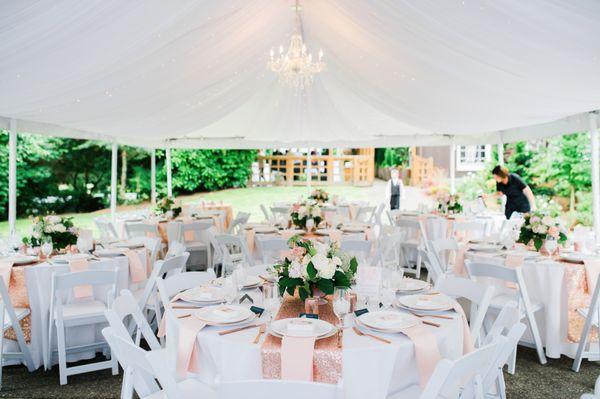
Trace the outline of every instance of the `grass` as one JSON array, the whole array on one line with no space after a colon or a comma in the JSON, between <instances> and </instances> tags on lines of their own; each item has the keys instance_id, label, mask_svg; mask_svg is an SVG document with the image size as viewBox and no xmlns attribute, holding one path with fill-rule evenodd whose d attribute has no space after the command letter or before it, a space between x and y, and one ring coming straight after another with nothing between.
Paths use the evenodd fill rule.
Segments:
<instances>
[{"instance_id":1,"label":"grass","mask_svg":"<svg viewBox=\"0 0 600 399\"><path fill-rule=\"evenodd\" d=\"M286 202L295 201L307 195L308 191L306 187L278 187L257 187L223 190L215 192L197 194L177 197L177 201L183 204L197 202L202 199L210 201L222 201L233 206L234 214L240 211L251 213L251 221L261 221L263 217L260 207L260 203L269 204L276 202ZM372 202L381 202L384 193L380 183L370 187L332 186L322 187L332 195L337 195L355 200L368 200ZM109 209L88 213L67 214L63 216L72 216L76 227L95 230L93 219L101 215L110 213ZM29 217L17 219L16 228L18 233L25 236L28 232L30 224ZM148 207L148 202L133 206L118 206L118 211L130 210ZM6 236L8 232L8 222L3 220L0 224L0 236Z\"/></svg>"}]
</instances>

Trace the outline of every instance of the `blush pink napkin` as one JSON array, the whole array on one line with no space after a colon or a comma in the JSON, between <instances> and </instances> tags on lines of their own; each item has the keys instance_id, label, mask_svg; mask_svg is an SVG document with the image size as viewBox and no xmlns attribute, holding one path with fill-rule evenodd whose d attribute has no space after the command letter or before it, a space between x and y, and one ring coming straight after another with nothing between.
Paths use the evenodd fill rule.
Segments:
<instances>
[{"instance_id":1,"label":"blush pink napkin","mask_svg":"<svg viewBox=\"0 0 600 399\"><path fill-rule=\"evenodd\" d=\"M425 387L437 364L441 359L436 336L427 328L423 324L419 323L420 324L402 330L403 333L410 338L414 345L415 354L421 387Z\"/></svg>"},{"instance_id":2,"label":"blush pink napkin","mask_svg":"<svg viewBox=\"0 0 600 399\"><path fill-rule=\"evenodd\" d=\"M455 276L466 276L465 266L464 265L466 252L470 249L470 245L466 243L460 246L456 254L455 261L453 267L453 271Z\"/></svg>"},{"instance_id":3,"label":"blush pink napkin","mask_svg":"<svg viewBox=\"0 0 600 399\"><path fill-rule=\"evenodd\" d=\"M357 215L357 206L353 205L348 205L349 215L350 219L353 220Z\"/></svg>"},{"instance_id":4,"label":"blush pink napkin","mask_svg":"<svg viewBox=\"0 0 600 399\"><path fill-rule=\"evenodd\" d=\"M365 239L368 241L372 241L373 237L373 233L371 228L366 228L365 231Z\"/></svg>"},{"instance_id":5,"label":"blush pink napkin","mask_svg":"<svg viewBox=\"0 0 600 399\"><path fill-rule=\"evenodd\" d=\"M2 278L3 279L7 289L8 290L10 283L11 274L12 272L13 262L0 262L0 278Z\"/></svg>"},{"instance_id":6,"label":"blush pink napkin","mask_svg":"<svg viewBox=\"0 0 600 399\"><path fill-rule=\"evenodd\" d=\"M69 261L69 268L71 272L87 271L89 268L88 259L75 259ZM83 285L79 286L75 286L73 289L73 293L75 298L82 298L91 297L93 294L93 289L91 285Z\"/></svg>"},{"instance_id":7,"label":"blush pink napkin","mask_svg":"<svg viewBox=\"0 0 600 399\"><path fill-rule=\"evenodd\" d=\"M189 317L184 319L179 319L180 321L177 359L176 364L176 371L178 375L183 378L187 372L199 373L198 364L199 349L196 341L197 339L197 334L207 325L205 323L195 317Z\"/></svg>"},{"instance_id":8,"label":"blush pink napkin","mask_svg":"<svg viewBox=\"0 0 600 399\"><path fill-rule=\"evenodd\" d=\"M341 231L332 229L328 232L330 240L332 242L340 243L342 239L342 233Z\"/></svg>"},{"instance_id":9,"label":"blush pink napkin","mask_svg":"<svg viewBox=\"0 0 600 399\"><path fill-rule=\"evenodd\" d=\"M467 354L473 351L474 349L473 339L472 339L468 322L467 318L463 309L458 302L454 301L453 309L460 315L463 323L463 355Z\"/></svg>"},{"instance_id":10,"label":"blush pink napkin","mask_svg":"<svg viewBox=\"0 0 600 399\"><path fill-rule=\"evenodd\" d=\"M281 346L281 380L288 380L313 381L313 360L315 341L315 337L297 337L283 336Z\"/></svg>"},{"instance_id":11,"label":"blush pink napkin","mask_svg":"<svg viewBox=\"0 0 600 399\"><path fill-rule=\"evenodd\" d=\"M147 272L146 268L143 264L137 252L129 249L124 249L123 252L127 257L129 262L129 270L132 283L137 283L143 281L147 279Z\"/></svg>"},{"instance_id":12,"label":"blush pink napkin","mask_svg":"<svg viewBox=\"0 0 600 399\"><path fill-rule=\"evenodd\" d=\"M247 247L251 255L254 251L255 247L255 231L252 229L248 229L250 230L246 230L246 237Z\"/></svg>"},{"instance_id":13,"label":"blush pink napkin","mask_svg":"<svg viewBox=\"0 0 600 399\"><path fill-rule=\"evenodd\" d=\"M183 235L184 233L184 242L192 242L196 240L195 234L193 230L184 230Z\"/></svg>"},{"instance_id":14,"label":"blush pink napkin","mask_svg":"<svg viewBox=\"0 0 600 399\"><path fill-rule=\"evenodd\" d=\"M281 232L280 230L280 235L285 239L287 240L296 234L296 231L294 230L282 230Z\"/></svg>"},{"instance_id":15,"label":"blush pink napkin","mask_svg":"<svg viewBox=\"0 0 600 399\"><path fill-rule=\"evenodd\" d=\"M591 295L594 291L598 277L600 274L600 259L590 259L588 260L584 260L584 263L588 288L588 293Z\"/></svg>"}]
</instances>

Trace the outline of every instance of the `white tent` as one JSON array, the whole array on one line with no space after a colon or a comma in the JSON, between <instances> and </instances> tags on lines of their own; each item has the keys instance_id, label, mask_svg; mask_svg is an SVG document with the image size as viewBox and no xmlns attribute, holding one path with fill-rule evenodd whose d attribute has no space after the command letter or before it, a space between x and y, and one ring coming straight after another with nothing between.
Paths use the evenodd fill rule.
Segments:
<instances>
[{"instance_id":1,"label":"white tent","mask_svg":"<svg viewBox=\"0 0 600 399\"><path fill-rule=\"evenodd\" d=\"M314 85L300 95L279 84L276 76L265 68L270 48L286 44L293 29L292 1L254 0L147 0L142 2L57 0L53 1L11 0L0 2L0 127L35 133L110 140L117 143L150 147L239 148L298 146L378 146L498 143L589 130L597 117L587 113L600 108L600 2L593 0L510 0L496 1L456 0L380 1L348 0L303 0L302 28L309 51L324 50L327 69L316 76Z\"/></svg>"}]
</instances>

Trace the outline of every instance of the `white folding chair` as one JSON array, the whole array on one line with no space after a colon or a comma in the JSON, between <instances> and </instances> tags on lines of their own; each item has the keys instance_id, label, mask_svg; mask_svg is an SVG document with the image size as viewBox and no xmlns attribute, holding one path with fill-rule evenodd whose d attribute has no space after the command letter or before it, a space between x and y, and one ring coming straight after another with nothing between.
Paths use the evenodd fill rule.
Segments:
<instances>
[{"instance_id":1,"label":"white folding chair","mask_svg":"<svg viewBox=\"0 0 600 399\"><path fill-rule=\"evenodd\" d=\"M283 219L287 220L290 216L291 208L290 206L284 206L279 205L275 206L271 206L271 213L272 214L274 219Z\"/></svg>"},{"instance_id":2,"label":"white folding chair","mask_svg":"<svg viewBox=\"0 0 600 399\"><path fill-rule=\"evenodd\" d=\"M422 222L415 218L402 218L396 220L396 225L400 233L403 234L403 240L400 246L400 253L404 263L405 269L405 273L410 273L415 274L416 278L420 278L422 258L421 257L417 250L420 249L424 249L426 238L425 230ZM411 269L411 256L417 252L415 265L415 269Z\"/></svg>"},{"instance_id":3,"label":"white folding chair","mask_svg":"<svg viewBox=\"0 0 600 399\"><path fill-rule=\"evenodd\" d=\"M435 284L441 279L445 277L445 275L435 256L432 256L430 251L419 249L417 253L421 260L421 261L425 266L427 270L427 281L431 281Z\"/></svg>"},{"instance_id":4,"label":"white folding chair","mask_svg":"<svg viewBox=\"0 0 600 399\"><path fill-rule=\"evenodd\" d=\"M521 267L510 268L493 264L474 262L466 260L465 265L468 273L471 279L476 280L481 277L494 279L509 283L516 284L516 289L507 288L502 290L498 290L492 299L489 308L499 312L508 301L517 301L520 314L520 320L526 319L534 340L535 345L539 360L541 364L546 364L547 362L540 334L535 317L536 312L543 310L543 304L538 302L532 303L529 297L522 273Z\"/></svg>"},{"instance_id":5,"label":"white folding chair","mask_svg":"<svg viewBox=\"0 0 600 399\"><path fill-rule=\"evenodd\" d=\"M396 224L396 222L399 217L401 213L402 212L398 209L393 209L395 210L387 210L386 213L388 217L388 220L391 226L395 226Z\"/></svg>"},{"instance_id":6,"label":"white folding chair","mask_svg":"<svg viewBox=\"0 0 600 399\"><path fill-rule=\"evenodd\" d=\"M600 376L596 379L595 383L594 392L593 394L584 394L579 398L582 399L600 399Z\"/></svg>"},{"instance_id":7,"label":"white folding chair","mask_svg":"<svg viewBox=\"0 0 600 399\"><path fill-rule=\"evenodd\" d=\"M164 398L187 399L197 398L208 399L215 399L214 391L209 387L195 378L186 379L180 382L175 382L174 373L164 366L168 363L164 349L146 351L134 344L128 336L123 336L111 327L107 327L102 330L102 333L124 369L128 369L132 371L133 388L140 399L159 399ZM163 389L157 384L156 379L162 384Z\"/></svg>"},{"instance_id":8,"label":"white folding chair","mask_svg":"<svg viewBox=\"0 0 600 399\"><path fill-rule=\"evenodd\" d=\"M385 209L385 205L384 203L380 203L380 204L376 206L369 220L370 223L381 226L383 222L382 220L382 216Z\"/></svg>"},{"instance_id":9,"label":"white folding chair","mask_svg":"<svg viewBox=\"0 0 600 399\"><path fill-rule=\"evenodd\" d=\"M275 237L264 235L262 238L260 234L257 234L255 240L257 248L260 250L263 264L272 264L278 261L281 257L281 252L289 249L287 242L287 240L281 237Z\"/></svg>"},{"instance_id":10,"label":"white folding chair","mask_svg":"<svg viewBox=\"0 0 600 399\"><path fill-rule=\"evenodd\" d=\"M367 222L372 223L372 218L374 218L374 214L377 208L376 206L371 206L365 205L367 206L359 206L355 216L354 215L354 220L362 222Z\"/></svg>"},{"instance_id":11,"label":"white folding chair","mask_svg":"<svg viewBox=\"0 0 600 399\"><path fill-rule=\"evenodd\" d=\"M600 291L600 276L598 276L589 306L590 307L577 309L578 313L586 319L581 334L575 358L572 367L572 371L579 372L582 360L584 358L594 361L600 361L600 343L589 343L589 336L592 326L599 328L600 312L600 305L599 301ZM595 350L592 350L593 346L597 346Z\"/></svg>"},{"instance_id":12,"label":"white folding chair","mask_svg":"<svg viewBox=\"0 0 600 399\"><path fill-rule=\"evenodd\" d=\"M272 220L272 217L267 208L264 204L260 204L260 207L266 222L267 221Z\"/></svg>"},{"instance_id":13,"label":"white folding chair","mask_svg":"<svg viewBox=\"0 0 600 399\"><path fill-rule=\"evenodd\" d=\"M157 279L157 285L161 301L165 309L170 303L172 298L177 294L188 289L208 284L216 278L215 273L211 270L201 272L188 272L177 274L163 278Z\"/></svg>"},{"instance_id":14,"label":"white folding chair","mask_svg":"<svg viewBox=\"0 0 600 399\"><path fill-rule=\"evenodd\" d=\"M227 234L239 234L240 228L247 224L249 219L251 215L250 213L242 212L238 212L236 218L232 221L227 230Z\"/></svg>"},{"instance_id":15,"label":"white folding chair","mask_svg":"<svg viewBox=\"0 0 600 399\"><path fill-rule=\"evenodd\" d=\"M250 254L245 241L245 238L234 235L223 234L215 236L215 240L219 248L220 254L222 257L223 275L233 270L235 265L241 263L245 262L250 266L254 265L254 262Z\"/></svg>"},{"instance_id":16,"label":"white folding chair","mask_svg":"<svg viewBox=\"0 0 600 399\"><path fill-rule=\"evenodd\" d=\"M111 307L105 311L105 316L109 323L110 327L122 337L126 337L130 339L131 327L135 329L134 337L132 342L139 347L142 336L151 350L156 350L161 349L160 344L142 312L139 307L137 301L129 290L122 290L120 296L116 298ZM130 368L123 367L124 371L121 393L121 399L128 399L132 398L134 371Z\"/></svg>"},{"instance_id":17,"label":"white folding chair","mask_svg":"<svg viewBox=\"0 0 600 399\"><path fill-rule=\"evenodd\" d=\"M362 239L346 239L345 240L343 236L340 245L341 251L345 252L352 256L356 256L360 260L365 261L369 260L371 256L372 246L373 245L372 241Z\"/></svg>"},{"instance_id":18,"label":"white folding chair","mask_svg":"<svg viewBox=\"0 0 600 399\"><path fill-rule=\"evenodd\" d=\"M343 399L344 395L341 383L335 384L330 384L311 382L284 380L263 379L261 380L250 380L234 382L224 382L217 384L216 388L219 399L269 399L292 398L339 399Z\"/></svg>"},{"instance_id":19,"label":"white folding chair","mask_svg":"<svg viewBox=\"0 0 600 399\"><path fill-rule=\"evenodd\" d=\"M24 363L31 373L36 369L22 329L19 322L31 314L29 308L14 308L6 286L3 279L0 277L0 324L2 327L0 341L0 390L2 385L2 368L5 360L10 360L17 359ZM4 332L12 327L20 352L4 352Z\"/></svg>"},{"instance_id":20,"label":"white folding chair","mask_svg":"<svg viewBox=\"0 0 600 399\"><path fill-rule=\"evenodd\" d=\"M486 371L493 366L493 361L501 346L506 343L506 338L500 337L496 342L477 349L470 353L456 360L443 359L439 362L423 390L419 385L412 385L401 391L388 395L388 399L406 399L410 398L427 399L452 398L471 399L484 399L482 378Z\"/></svg>"},{"instance_id":21,"label":"white folding chair","mask_svg":"<svg viewBox=\"0 0 600 399\"><path fill-rule=\"evenodd\" d=\"M435 287L438 291L454 298L464 298L470 301L470 331L475 343L480 339L484 320L494 292L494 287L490 286L484 286L472 280L464 278L452 276L447 276L440 279L436 282Z\"/></svg>"},{"instance_id":22,"label":"white folding chair","mask_svg":"<svg viewBox=\"0 0 600 399\"><path fill-rule=\"evenodd\" d=\"M127 238L140 237L145 237L160 238L160 235L157 224L141 222L125 222L125 230Z\"/></svg>"},{"instance_id":23,"label":"white folding chair","mask_svg":"<svg viewBox=\"0 0 600 399\"><path fill-rule=\"evenodd\" d=\"M478 221L465 221L455 220L452 224L451 235L451 239L459 236L464 238L465 240L476 239L482 239L485 237L486 229L486 224L482 222Z\"/></svg>"},{"instance_id":24,"label":"white folding chair","mask_svg":"<svg viewBox=\"0 0 600 399\"><path fill-rule=\"evenodd\" d=\"M452 267L459 249L457 240L453 238L440 238L442 239L428 240L427 244L428 251L432 253L432 257L435 257L445 274L452 274Z\"/></svg>"},{"instance_id":25,"label":"white folding chair","mask_svg":"<svg viewBox=\"0 0 600 399\"><path fill-rule=\"evenodd\" d=\"M395 268L400 266L400 244L403 239L403 235L399 233L394 232L390 234L381 234L378 240L378 243L376 251L377 259L378 264L382 267L391 268Z\"/></svg>"},{"instance_id":26,"label":"white folding chair","mask_svg":"<svg viewBox=\"0 0 600 399\"><path fill-rule=\"evenodd\" d=\"M176 242L184 246L185 247L185 251L191 254L201 253L205 253L207 266L211 264L211 247L208 235L206 231L214 226L212 220L198 220L200 221L184 222L178 221L169 223L167 227L167 233L169 240L169 246ZM197 262L192 261L196 257L192 257L188 260L191 260L190 266L197 265Z\"/></svg>"},{"instance_id":27,"label":"white folding chair","mask_svg":"<svg viewBox=\"0 0 600 399\"><path fill-rule=\"evenodd\" d=\"M94 222L100 233L101 239L105 239L118 240L119 237L115 228L112 222L108 218L104 217L99 217L94 219Z\"/></svg>"},{"instance_id":28,"label":"white folding chair","mask_svg":"<svg viewBox=\"0 0 600 399\"><path fill-rule=\"evenodd\" d=\"M118 374L118 367L114 356L109 360L71 367L67 367L67 353L87 351L105 347L106 342L95 342L90 344L67 347L66 336L66 328L80 326L101 324L107 322L104 311L110 307L116 295L117 270L87 270L89 271L58 273L53 275L52 281L49 330L48 358L50 365L52 360L52 349L54 329L56 329L60 378L60 385L67 384L67 376L111 368L113 375ZM100 286L107 288L106 302L93 298L71 300L73 287L90 285L93 289Z\"/></svg>"}]
</instances>

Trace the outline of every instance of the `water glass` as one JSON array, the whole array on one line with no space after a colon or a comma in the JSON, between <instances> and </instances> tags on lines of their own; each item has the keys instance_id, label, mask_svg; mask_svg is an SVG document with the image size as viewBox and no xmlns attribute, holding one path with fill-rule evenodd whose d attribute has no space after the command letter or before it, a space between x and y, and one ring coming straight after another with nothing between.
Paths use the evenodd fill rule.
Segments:
<instances>
[{"instance_id":1,"label":"water glass","mask_svg":"<svg viewBox=\"0 0 600 399\"><path fill-rule=\"evenodd\" d=\"M396 291L390 283L391 282L385 281L383 284L381 291L381 302L383 306L386 310L390 308L394 302L396 298Z\"/></svg>"},{"instance_id":2,"label":"water glass","mask_svg":"<svg viewBox=\"0 0 600 399\"><path fill-rule=\"evenodd\" d=\"M275 283L271 282L265 282L262 288L263 302L263 306L268 313L271 321L273 319L274 313L278 308L280 304L280 297L278 287Z\"/></svg>"},{"instance_id":3,"label":"water glass","mask_svg":"<svg viewBox=\"0 0 600 399\"><path fill-rule=\"evenodd\" d=\"M348 287L335 287L333 295L333 311L340 321L341 327L344 328L344 319L346 315L350 312L351 304L350 291Z\"/></svg>"},{"instance_id":4,"label":"water glass","mask_svg":"<svg viewBox=\"0 0 600 399\"><path fill-rule=\"evenodd\" d=\"M81 253L87 253L90 249L89 241L86 239L82 237L78 237L77 240L76 244L78 252Z\"/></svg>"},{"instance_id":5,"label":"water glass","mask_svg":"<svg viewBox=\"0 0 600 399\"><path fill-rule=\"evenodd\" d=\"M548 256L552 256L555 252L557 250L558 246L557 240L553 237L549 237L545 240L544 244L545 248L548 253Z\"/></svg>"},{"instance_id":6,"label":"water glass","mask_svg":"<svg viewBox=\"0 0 600 399\"><path fill-rule=\"evenodd\" d=\"M41 241L41 245L40 249L42 254L43 254L46 259L52 254L53 248L53 243L51 238L49 237L43 237Z\"/></svg>"},{"instance_id":7,"label":"water glass","mask_svg":"<svg viewBox=\"0 0 600 399\"><path fill-rule=\"evenodd\" d=\"M234 302L238 295L237 285L233 276L232 276L225 278L223 284L223 290L224 298L227 303L228 304L232 304Z\"/></svg>"},{"instance_id":8,"label":"water glass","mask_svg":"<svg viewBox=\"0 0 600 399\"><path fill-rule=\"evenodd\" d=\"M378 295L372 295L367 297L367 308L370 312L374 312L378 311L380 307L379 304L380 304L379 297Z\"/></svg>"}]
</instances>

